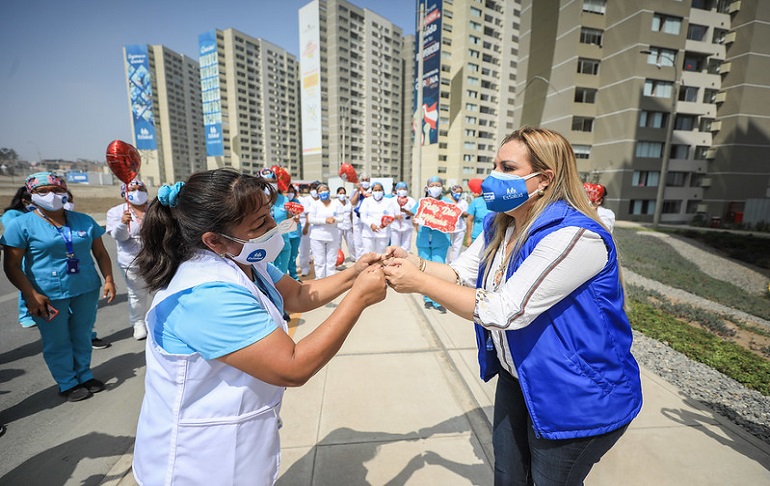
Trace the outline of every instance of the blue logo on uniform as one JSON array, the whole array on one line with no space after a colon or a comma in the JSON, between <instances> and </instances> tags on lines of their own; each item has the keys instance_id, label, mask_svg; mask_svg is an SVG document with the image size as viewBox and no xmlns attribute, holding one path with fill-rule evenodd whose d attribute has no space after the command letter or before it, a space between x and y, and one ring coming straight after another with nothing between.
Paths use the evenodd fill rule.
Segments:
<instances>
[{"instance_id":1,"label":"blue logo on uniform","mask_svg":"<svg viewBox=\"0 0 770 486\"><path fill-rule=\"evenodd\" d=\"M247 256L249 257L245 258L250 262L258 262L265 258L266 256L266 251L263 249L257 249Z\"/></svg>"}]
</instances>

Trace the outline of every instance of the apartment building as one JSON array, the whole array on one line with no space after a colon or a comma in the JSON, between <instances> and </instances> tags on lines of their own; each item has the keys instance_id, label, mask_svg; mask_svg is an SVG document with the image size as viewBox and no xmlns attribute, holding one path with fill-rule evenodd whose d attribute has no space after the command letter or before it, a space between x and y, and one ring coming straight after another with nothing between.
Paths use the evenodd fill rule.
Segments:
<instances>
[{"instance_id":1,"label":"apartment building","mask_svg":"<svg viewBox=\"0 0 770 486\"><path fill-rule=\"evenodd\" d=\"M324 180L337 175L340 164L346 162L351 163L359 173L365 172L374 177L392 177L397 180L401 176L403 107L402 96L403 75L402 58L403 40L400 28L371 10L363 9L343 0L314 0L299 9L300 60L302 113L303 178Z\"/></svg>"},{"instance_id":2,"label":"apartment building","mask_svg":"<svg viewBox=\"0 0 770 486\"><path fill-rule=\"evenodd\" d=\"M141 178L150 185L159 185L185 179L194 172L206 169L205 147L203 140L202 110L199 67L197 61L173 51L162 45L126 45L123 50L133 137L133 143L142 155Z\"/></svg>"},{"instance_id":3,"label":"apartment building","mask_svg":"<svg viewBox=\"0 0 770 486\"><path fill-rule=\"evenodd\" d=\"M474 0L417 0L416 5L418 12L422 3L425 14L423 38L423 78L421 138L422 142L421 155L414 151L420 162L419 180L421 189L427 178L434 175L444 178L448 184L462 183L466 188L469 178L483 177L491 171L499 142L514 129L513 116L517 68L519 17L520 1ZM418 94L412 94L413 106L416 111ZM419 45L419 30L414 36Z\"/></svg>"},{"instance_id":4,"label":"apartment building","mask_svg":"<svg viewBox=\"0 0 770 486\"><path fill-rule=\"evenodd\" d=\"M770 170L759 154L767 150L770 127L770 105L760 102L770 83L767 35L768 5L756 0L731 1L705 0L650 0L641 4L616 0L595 0L544 2L522 1L519 69L514 124L531 124L551 128L565 135L572 142L583 178L606 185L609 193L604 203L622 219L650 222L657 217L661 223L685 223L695 220L714 220L717 225L728 221L733 222L748 197L767 197Z\"/></svg>"},{"instance_id":5,"label":"apartment building","mask_svg":"<svg viewBox=\"0 0 770 486\"><path fill-rule=\"evenodd\" d=\"M201 87L203 104L203 119L208 169L231 167L247 173L257 173L261 168L277 165L287 168L294 178L301 178L300 149L301 145L300 132L298 78L298 65L295 57L282 48L262 39L255 38L231 28L224 30L214 30L198 35L201 72L199 82Z\"/></svg>"}]
</instances>

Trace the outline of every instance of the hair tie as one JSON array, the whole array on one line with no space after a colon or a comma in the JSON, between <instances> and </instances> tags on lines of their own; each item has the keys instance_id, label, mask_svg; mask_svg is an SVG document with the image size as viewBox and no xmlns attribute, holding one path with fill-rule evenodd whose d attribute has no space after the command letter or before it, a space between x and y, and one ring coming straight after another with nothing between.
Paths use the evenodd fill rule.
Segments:
<instances>
[{"instance_id":1,"label":"hair tie","mask_svg":"<svg viewBox=\"0 0 770 486\"><path fill-rule=\"evenodd\" d=\"M179 181L172 186L165 184L159 188L158 193L158 199L161 204L168 207L176 207L179 194L180 190L184 186L184 182Z\"/></svg>"}]
</instances>

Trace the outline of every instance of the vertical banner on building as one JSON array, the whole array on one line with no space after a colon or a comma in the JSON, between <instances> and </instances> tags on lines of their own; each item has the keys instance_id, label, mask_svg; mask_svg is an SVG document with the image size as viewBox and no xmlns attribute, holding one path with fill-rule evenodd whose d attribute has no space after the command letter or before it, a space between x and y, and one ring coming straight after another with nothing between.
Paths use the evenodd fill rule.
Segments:
<instances>
[{"instance_id":1,"label":"vertical banner on building","mask_svg":"<svg viewBox=\"0 0 770 486\"><path fill-rule=\"evenodd\" d=\"M207 156L224 156L222 128L221 99L219 77L216 30L198 35L199 47L199 59L205 138Z\"/></svg>"},{"instance_id":2,"label":"vertical banner on building","mask_svg":"<svg viewBox=\"0 0 770 486\"><path fill-rule=\"evenodd\" d=\"M155 126L154 122L151 80L147 45L126 45L125 50L130 101L133 121L135 145L138 150L156 150L157 146Z\"/></svg>"},{"instance_id":3,"label":"vertical banner on building","mask_svg":"<svg viewBox=\"0 0 770 486\"><path fill-rule=\"evenodd\" d=\"M314 155L322 153L322 131L320 71L320 21L318 0L308 4L299 10L300 69L301 87L301 110L303 155Z\"/></svg>"},{"instance_id":4,"label":"vertical banner on building","mask_svg":"<svg viewBox=\"0 0 770 486\"><path fill-rule=\"evenodd\" d=\"M419 127L421 131L421 145L428 145L437 143L438 139L439 111L441 55L442 13L442 0L417 0L417 15L419 16L421 2L425 7L425 15L423 39L423 79L415 84L415 90L421 86L423 93L423 118ZM419 53L420 21L418 17L416 31L415 73L419 72ZM417 95L415 94L415 103L417 103ZM418 107L415 104L415 112Z\"/></svg>"}]
</instances>

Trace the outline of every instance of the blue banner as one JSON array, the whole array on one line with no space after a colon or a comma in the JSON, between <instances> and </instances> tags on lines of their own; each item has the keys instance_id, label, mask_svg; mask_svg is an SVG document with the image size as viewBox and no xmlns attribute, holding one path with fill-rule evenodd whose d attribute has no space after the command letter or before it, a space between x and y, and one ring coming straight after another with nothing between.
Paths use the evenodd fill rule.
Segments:
<instances>
[{"instance_id":1,"label":"blue banner","mask_svg":"<svg viewBox=\"0 0 770 486\"><path fill-rule=\"evenodd\" d=\"M216 37L216 31L214 30L199 35L199 58L204 124L207 156L224 156L222 129L221 98L219 80L218 59Z\"/></svg>"},{"instance_id":2,"label":"blue banner","mask_svg":"<svg viewBox=\"0 0 770 486\"><path fill-rule=\"evenodd\" d=\"M421 85L423 96L423 119L419 125L421 145L428 145L438 143L439 108L441 61L442 9L442 0L417 0L417 16L419 17L421 3L425 5L425 15L423 39L423 75L422 80L415 82L415 113L417 109L417 90ZM421 23L418 17L417 22L415 49L415 74L419 73L419 39L420 35L419 28Z\"/></svg>"},{"instance_id":3,"label":"blue banner","mask_svg":"<svg viewBox=\"0 0 770 486\"><path fill-rule=\"evenodd\" d=\"M133 122L135 146L141 150L157 150L157 143L153 112L152 90L147 45L125 45L129 93Z\"/></svg>"},{"instance_id":4,"label":"blue banner","mask_svg":"<svg viewBox=\"0 0 770 486\"><path fill-rule=\"evenodd\" d=\"M89 183L89 177L87 173L83 172L67 172L66 175L66 179L68 183Z\"/></svg>"}]
</instances>

